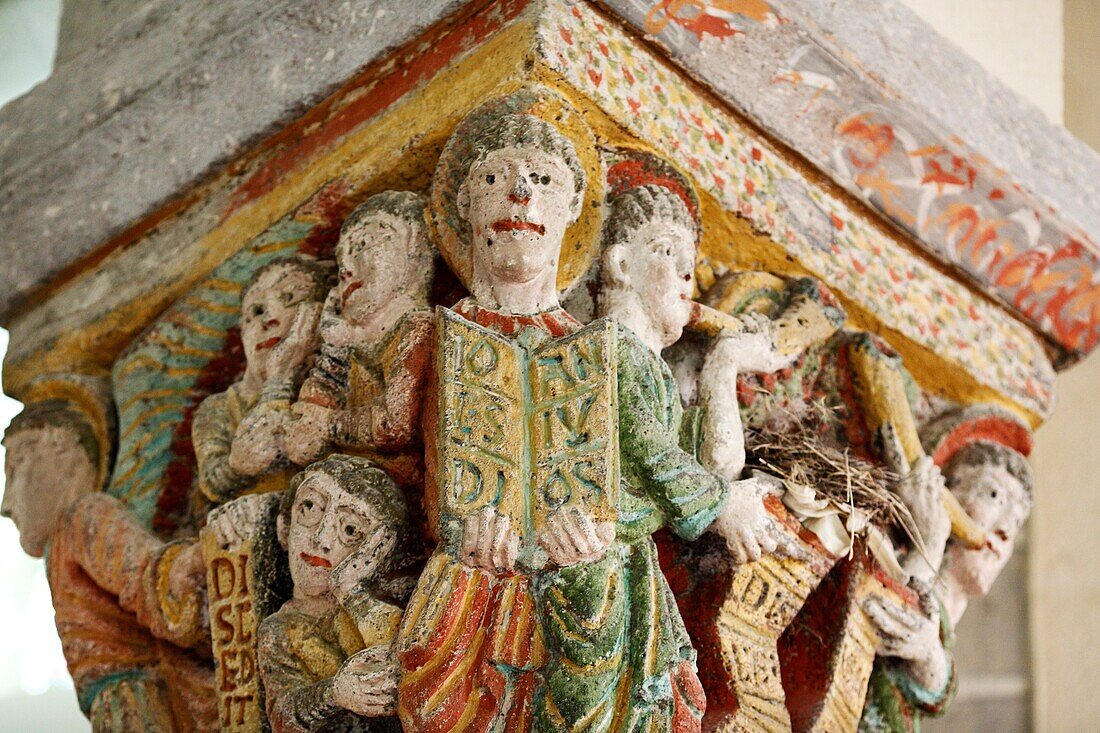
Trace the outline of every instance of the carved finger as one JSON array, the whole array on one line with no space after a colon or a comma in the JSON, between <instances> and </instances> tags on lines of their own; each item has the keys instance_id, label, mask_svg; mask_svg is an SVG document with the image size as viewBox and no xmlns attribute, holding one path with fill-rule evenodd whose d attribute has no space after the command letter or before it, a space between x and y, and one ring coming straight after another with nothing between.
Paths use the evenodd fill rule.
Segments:
<instances>
[{"instance_id":1,"label":"carved finger","mask_svg":"<svg viewBox=\"0 0 1100 733\"><path fill-rule=\"evenodd\" d=\"M508 538L505 553L506 566L509 570L514 569L518 558L520 538L517 532L510 532Z\"/></svg>"},{"instance_id":2,"label":"carved finger","mask_svg":"<svg viewBox=\"0 0 1100 733\"><path fill-rule=\"evenodd\" d=\"M594 528L589 517L576 508L572 508L563 518L568 528L579 557L587 559L593 553Z\"/></svg>"},{"instance_id":3,"label":"carved finger","mask_svg":"<svg viewBox=\"0 0 1100 733\"><path fill-rule=\"evenodd\" d=\"M755 537L751 536L742 538L742 544L748 561L756 561L760 559L761 555L761 549Z\"/></svg>"},{"instance_id":4,"label":"carved finger","mask_svg":"<svg viewBox=\"0 0 1100 733\"><path fill-rule=\"evenodd\" d=\"M477 544L479 536L478 528L480 523L480 519L479 515L467 515L464 521L461 555L462 559L469 565L476 565L475 559Z\"/></svg>"},{"instance_id":5,"label":"carved finger","mask_svg":"<svg viewBox=\"0 0 1100 733\"><path fill-rule=\"evenodd\" d=\"M492 543L496 521L495 513L491 507L485 507L481 513L478 525L479 534L475 556L476 565L486 570L492 571L492 561L491 557Z\"/></svg>"},{"instance_id":6,"label":"carved finger","mask_svg":"<svg viewBox=\"0 0 1100 733\"><path fill-rule=\"evenodd\" d=\"M509 538L512 535L509 518L505 516L500 516L496 523L495 533L492 544L492 562L495 569L502 570L510 570L511 568L507 561L507 551Z\"/></svg>"},{"instance_id":7,"label":"carved finger","mask_svg":"<svg viewBox=\"0 0 1100 733\"><path fill-rule=\"evenodd\" d=\"M561 543L556 523L549 522L543 529L539 536L540 543L554 561L560 564L565 554L565 550Z\"/></svg>"}]
</instances>

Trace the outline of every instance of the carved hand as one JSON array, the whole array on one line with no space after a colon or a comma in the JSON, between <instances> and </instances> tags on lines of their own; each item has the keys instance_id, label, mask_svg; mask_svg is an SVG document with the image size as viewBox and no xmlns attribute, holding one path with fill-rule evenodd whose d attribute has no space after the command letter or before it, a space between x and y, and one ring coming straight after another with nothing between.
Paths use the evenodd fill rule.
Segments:
<instances>
[{"instance_id":1,"label":"carved hand","mask_svg":"<svg viewBox=\"0 0 1100 733\"><path fill-rule=\"evenodd\" d=\"M319 342L319 323L323 304L315 302L303 302L297 307L294 318L286 337L272 349L267 361L266 378L292 380L299 376L306 361L317 349Z\"/></svg>"},{"instance_id":2,"label":"carved hand","mask_svg":"<svg viewBox=\"0 0 1100 733\"><path fill-rule=\"evenodd\" d=\"M754 477L731 484L729 497L725 506L710 528L724 539L728 550L734 562L738 564L759 560L764 553L797 557L802 555L803 551L797 540L773 517L768 513L762 499L768 491L764 483Z\"/></svg>"},{"instance_id":3,"label":"carved hand","mask_svg":"<svg viewBox=\"0 0 1100 733\"><path fill-rule=\"evenodd\" d=\"M168 574L169 596L178 599L192 595L198 589L206 589L206 568L200 543L196 542L183 549L172 563Z\"/></svg>"},{"instance_id":4,"label":"carved hand","mask_svg":"<svg viewBox=\"0 0 1100 733\"><path fill-rule=\"evenodd\" d=\"M927 560L932 572L938 570L951 532L951 522L942 498L945 487L944 479L939 469L930 456L921 456L898 484L897 493L911 513L925 545Z\"/></svg>"},{"instance_id":5,"label":"carved hand","mask_svg":"<svg viewBox=\"0 0 1100 733\"><path fill-rule=\"evenodd\" d=\"M863 601L862 608L875 627L879 639L876 653L882 656L891 657L904 661L908 669L923 687L933 690L943 689L950 671L940 638L940 622L938 605L927 590L920 594L920 609L901 605L877 596L872 596Z\"/></svg>"},{"instance_id":6,"label":"carved hand","mask_svg":"<svg viewBox=\"0 0 1100 733\"><path fill-rule=\"evenodd\" d=\"M615 538L615 526L613 522L597 522L577 508L573 507L566 510L559 510L548 517L546 526L541 529L538 539L539 543L547 552L554 563L563 567L583 562L593 562L603 557Z\"/></svg>"},{"instance_id":7,"label":"carved hand","mask_svg":"<svg viewBox=\"0 0 1100 733\"><path fill-rule=\"evenodd\" d=\"M297 465L304 466L320 458L329 445L333 431L333 423L336 412L328 407L308 402L294 402L292 409L293 418L287 428L286 452L290 460Z\"/></svg>"},{"instance_id":8,"label":"carved hand","mask_svg":"<svg viewBox=\"0 0 1100 733\"><path fill-rule=\"evenodd\" d=\"M519 548L520 536L512 529L509 517L499 514L492 506L486 506L480 512L466 516L463 531L463 539L459 557L465 564L492 572L511 572L514 568Z\"/></svg>"},{"instance_id":9,"label":"carved hand","mask_svg":"<svg viewBox=\"0 0 1100 733\"><path fill-rule=\"evenodd\" d=\"M738 373L755 372L771 373L791 365L799 354L780 354L776 344L776 327L774 322L763 314L747 313L739 317L743 327L741 332L726 335L715 342L712 352L718 352L712 357L708 355L708 361L723 362L733 365Z\"/></svg>"},{"instance_id":10,"label":"carved hand","mask_svg":"<svg viewBox=\"0 0 1100 733\"><path fill-rule=\"evenodd\" d=\"M332 680L331 695L332 702L358 715L366 717L377 717L394 714L396 710L398 673L398 665L389 647L373 647L357 653L347 659Z\"/></svg>"},{"instance_id":11,"label":"carved hand","mask_svg":"<svg viewBox=\"0 0 1100 733\"><path fill-rule=\"evenodd\" d=\"M361 584L374 578L385 566L396 544L397 536L389 527L378 523L371 534L361 543L359 547L333 569L330 578L331 588L337 601L342 604Z\"/></svg>"},{"instance_id":12,"label":"carved hand","mask_svg":"<svg viewBox=\"0 0 1100 733\"><path fill-rule=\"evenodd\" d=\"M284 456L283 437L289 414L285 409L274 409L260 405L245 416L238 427L231 445L229 460L230 468L239 474L246 476L257 476L267 471Z\"/></svg>"},{"instance_id":13,"label":"carved hand","mask_svg":"<svg viewBox=\"0 0 1100 733\"><path fill-rule=\"evenodd\" d=\"M271 505L278 500L276 496L269 494L253 494L240 497L213 509L207 516L207 527L213 534L220 547L225 550L239 547L252 538L259 526L262 518L271 510Z\"/></svg>"}]
</instances>

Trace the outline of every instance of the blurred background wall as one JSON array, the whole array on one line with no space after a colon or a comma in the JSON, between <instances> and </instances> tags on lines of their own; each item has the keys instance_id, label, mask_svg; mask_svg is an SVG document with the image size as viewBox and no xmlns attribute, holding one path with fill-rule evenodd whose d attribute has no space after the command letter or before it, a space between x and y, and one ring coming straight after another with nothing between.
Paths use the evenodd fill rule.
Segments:
<instances>
[{"instance_id":1,"label":"blurred background wall","mask_svg":"<svg viewBox=\"0 0 1100 733\"><path fill-rule=\"evenodd\" d=\"M959 629L960 693L949 716L924 728L934 733L1039 731L1057 733L1100 730L1100 654L1100 493L1100 355L1059 378L1060 411L1038 434L1035 462L1039 489L1033 517L1014 557L989 598L971 606ZM1100 149L1100 0L903 0L941 33L955 42L1000 78L1094 148ZM40 563L22 556L12 524L2 521L0 531L0 685L0 731L67 733L89 729L75 705L52 624L52 611ZM140 0L77 0L68 3L62 21L61 0L0 0L0 106L46 76L52 66L61 27L61 56L73 56L137 7L159 4ZM19 406L0 395L0 427L5 426ZM0 331L0 355L6 346L6 334Z\"/></svg>"}]
</instances>

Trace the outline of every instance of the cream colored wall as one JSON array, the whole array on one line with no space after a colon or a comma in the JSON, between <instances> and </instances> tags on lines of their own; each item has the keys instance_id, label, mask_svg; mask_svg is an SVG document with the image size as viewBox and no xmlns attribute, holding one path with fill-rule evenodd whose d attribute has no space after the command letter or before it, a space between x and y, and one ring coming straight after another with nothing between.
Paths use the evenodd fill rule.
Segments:
<instances>
[{"instance_id":1,"label":"cream colored wall","mask_svg":"<svg viewBox=\"0 0 1100 733\"><path fill-rule=\"evenodd\" d=\"M1063 0L902 0L940 33L953 41L1011 87L1037 105L1052 121L1061 122L1063 118ZM1084 4L1100 5L1099 0L1083 0Z\"/></svg>"},{"instance_id":2,"label":"cream colored wall","mask_svg":"<svg viewBox=\"0 0 1100 733\"><path fill-rule=\"evenodd\" d=\"M1096 354L1058 379L1059 410L1039 434L1035 461L1041 489L1032 522L1031 589L1032 642L1034 670L1034 706L1038 730L1073 733L1100 730L1100 623L1100 407L1100 354ZM1100 3L1095 0L1065 0L1065 118L1068 129L1095 149L1100 150Z\"/></svg>"}]
</instances>

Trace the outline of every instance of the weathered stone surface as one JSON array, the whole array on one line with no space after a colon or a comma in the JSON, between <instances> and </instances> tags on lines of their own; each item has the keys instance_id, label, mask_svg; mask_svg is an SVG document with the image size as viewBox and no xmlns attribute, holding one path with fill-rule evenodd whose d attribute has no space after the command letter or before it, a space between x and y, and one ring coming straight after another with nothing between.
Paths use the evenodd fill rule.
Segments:
<instances>
[{"instance_id":1,"label":"weathered stone surface","mask_svg":"<svg viewBox=\"0 0 1100 733\"><path fill-rule=\"evenodd\" d=\"M1090 352L1100 339L1097 230L1099 156L1002 84L898 2L810 0L782 0L680 4L640 0L603 0L604 4L668 51L675 62L846 188L911 234L930 255L953 267L1031 323L1065 351L1064 363Z\"/></svg>"},{"instance_id":2,"label":"weathered stone surface","mask_svg":"<svg viewBox=\"0 0 1100 733\"><path fill-rule=\"evenodd\" d=\"M0 274L0 312L7 311L56 274L175 197L185 194L207 175L253 143L329 95L354 74L465 4L462 0L425 0L413 14L398 0L375 2L240 2L155 8L154 15L164 14L163 24L151 23L151 16L131 17L112 38L68 60L49 81L0 112L0 171L0 220L5 225L4 266Z\"/></svg>"}]
</instances>

